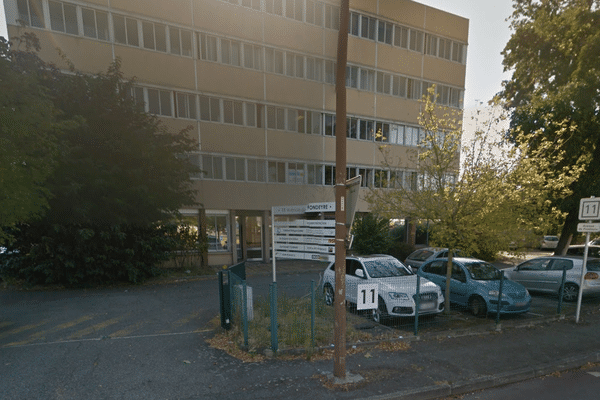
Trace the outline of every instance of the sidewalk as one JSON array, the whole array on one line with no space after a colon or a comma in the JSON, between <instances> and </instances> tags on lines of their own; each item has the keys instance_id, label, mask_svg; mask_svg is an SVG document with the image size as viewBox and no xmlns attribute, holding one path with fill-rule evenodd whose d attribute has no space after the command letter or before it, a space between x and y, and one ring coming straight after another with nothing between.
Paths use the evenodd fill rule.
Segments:
<instances>
[{"instance_id":1,"label":"sidewalk","mask_svg":"<svg viewBox=\"0 0 600 400\"><path fill-rule=\"evenodd\" d=\"M346 358L347 381L333 378L333 360L319 361L287 361L273 359L254 365L247 376L240 376L242 386L246 383L254 389L245 391L246 398L265 398L264 391L254 391L263 384L259 377L270 371L271 376L267 386L272 386L273 382L285 382L285 394L294 393L294 398L309 399L313 398L358 399L437 399L545 375L558 371L580 367L590 363L600 362L600 336L597 331L600 321L600 310L597 304L588 304L580 316L580 322L576 324L573 316L537 318L533 321L501 320L500 330L495 327L494 319L483 320L477 327L460 330L431 332L415 337L405 337L397 340L409 344L409 349L394 351L376 348L374 344L368 344L362 352L351 354L350 350ZM286 261L277 263L278 273L292 273L303 270L321 271L327 264L311 265L301 261ZM270 266L250 263L247 270L248 275L271 273ZM275 393L266 398L279 398ZM497 265L502 268L509 265Z\"/></svg>"}]
</instances>

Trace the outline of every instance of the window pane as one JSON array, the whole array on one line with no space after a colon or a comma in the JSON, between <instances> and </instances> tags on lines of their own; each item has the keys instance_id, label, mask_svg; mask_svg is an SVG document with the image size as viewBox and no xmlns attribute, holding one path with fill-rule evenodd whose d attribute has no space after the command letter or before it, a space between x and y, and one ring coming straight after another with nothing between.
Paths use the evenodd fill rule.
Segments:
<instances>
[{"instance_id":1,"label":"window pane","mask_svg":"<svg viewBox=\"0 0 600 400\"><path fill-rule=\"evenodd\" d=\"M148 105L149 113L158 115L159 113L160 115L160 110L159 97L158 90L152 89L147 89L148 101Z\"/></svg>"},{"instance_id":2,"label":"window pane","mask_svg":"<svg viewBox=\"0 0 600 400\"><path fill-rule=\"evenodd\" d=\"M108 13L102 12L100 11L96 11L97 34L99 39L108 41L109 40L108 17Z\"/></svg>"},{"instance_id":3,"label":"window pane","mask_svg":"<svg viewBox=\"0 0 600 400\"><path fill-rule=\"evenodd\" d=\"M297 129L296 125L297 117L296 110L292 109L288 109L287 112L288 113L287 120L287 130L290 131L296 131Z\"/></svg>"},{"instance_id":4,"label":"window pane","mask_svg":"<svg viewBox=\"0 0 600 400\"><path fill-rule=\"evenodd\" d=\"M139 45L137 21L133 19L128 18L126 19L127 27L127 40L128 44L133 46L137 46Z\"/></svg>"},{"instance_id":5,"label":"window pane","mask_svg":"<svg viewBox=\"0 0 600 400\"><path fill-rule=\"evenodd\" d=\"M229 158L229 157L225 159L226 170L226 174L225 176L227 180L235 180L236 176L235 163L235 159L233 158Z\"/></svg>"},{"instance_id":6,"label":"window pane","mask_svg":"<svg viewBox=\"0 0 600 400\"><path fill-rule=\"evenodd\" d=\"M57 2L50 1L48 2L50 15L51 29L54 30L64 32L65 30L63 16L62 4Z\"/></svg>"},{"instance_id":7,"label":"window pane","mask_svg":"<svg viewBox=\"0 0 600 400\"><path fill-rule=\"evenodd\" d=\"M296 77L300 78L304 78L304 57L299 55L296 55L295 60L296 58L296 67L295 65L296 73Z\"/></svg>"},{"instance_id":8,"label":"window pane","mask_svg":"<svg viewBox=\"0 0 600 400\"><path fill-rule=\"evenodd\" d=\"M82 8L82 12L83 32L84 36L93 38L97 37L96 31L95 18L94 11L89 9Z\"/></svg>"},{"instance_id":9,"label":"window pane","mask_svg":"<svg viewBox=\"0 0 600 400\"><path fill-rule=\"evenodd\" d=\"M70 34L79 35L76 8L76 7L72 5L64 4L64 10L65 22L66 32Z\"/></svg>"},{"instance_id":10,"label":"window pane","mask_svg":"<svg viewBox=\"0 0 600 400\"><path fill-rule=\"evenodd\" d=\"M229 100L223 100L223 122L226 123L233 123L233 102Z\"/></svg>"},{"instance_id":11,"label":"window pane","mask_svg":"<svg viewBox=\"0 0 600 400\"><path fill-rule=\"evenodd\" d=\"M271 106L267 106L267 127L270 129L276 129L276 114L275 107Z\"/></svg>"},{"instance_id":12,"label":"window pane","mask_svg":"<svg viewBox=\"0 0 600 400\"><path fill-rule=\"evenodd\" d=\"M210 103L211 121L216 122L220 122L220 112L221 114L220 106L220 102L218 98L210 98Z\"/></svg>"},{"instance_id":13,"label":"window pane","mask_svg":"<svg viewBox=\"0 0 600 400\"><path fill-rule=\"evenodd\" d=\"M17 7L19 15L18 18L23 21L24 21L26 25L30 25L29 10L28 4L27 0L17 0Z\"/></svg>"},{"instance_id":14,"label":"window pane","mask_svg":"<svg viewBox=\"0 0 600 400\"><path fill-rule=\"evenodd\" d=\"M182 30L181 33L181 45L182 55L185 56L191 57L192 55L192 40L191 33L190 31Z\"/></svg>"},{"instance_id":15,"label":"window pane","mask_svg":"<svg viewBox=\"0 0 600 400\"><path fill-rule=\"evenodd\" d=\"M285 113L283 108L278 108L276 109L277 129L281 130L285 130Z\"/></svg>"},{"instance_id":16,"label":"window pane","mask_svg":"<svg viewBox=\"0 0 600 400\"><path fill-rule=\"evenodd\" d=\"M171 105L171 95L170 97L171 92L167 91L160 91L160 99L161 115L170 116L172 116Z\"/></svg>"},{"instance_id":17,"label":"window pane","mask_svg":"<svg viewBox=\"0 0 600 400\"><path fill-rule=\"evenodd\" d=\"M171 27L169 27L170 43L170 52L173 54L181 55L179 29Z\"/></svg>"},{"instance_id":18,"label":"window pane","mask_svg":"<svg viewBox=\"0 0 600 400\"><path fill-rule=\"evenodd\" d=\"M289 53L286 53L286 75L292 77L294 77L294 73L295 59L294 55Z\"/></svg>"},{"instance_id":19,"label":"window pane","mask_svg":"<svg viewBox=\"0 0 600 400\"><path fill-rule=\"evenodd\" d=\"M30 8L31 26L36 27L45 28L43 9L41 0L30 0L29 3Z\"/></svg>"},{"instance_id":20,"label":"window pane","mask_svg":"<svg viewBox=\"0 0 600 400\"><path fill-rule=\"evenodd\" d=\"M144 21L143 20L142 25L144 48L149 49L155 49L154 34L154 28L153 24L149 22Z\"/></svg>"},{"instance_id":21,"label":"window pane","mask_svg":"<svg viewBox=\"0 0 600 400\"><path fill-rule=\"evenodd\" d=\"M162 24L154 24L154 28L156 44L156 50L163 52L167 52L166 39L166 26Z\"/></svg>"},{"instance_id":22,"label":"window pane","mask_svg":"<svg viewBox=\"0 0 600 400\"><path fill-rule=\"evenodd\" d=\"M115 39L114 37L115 42L122 44L126 44L125 24L125 20L123 16L113 15L113 23L114 31Z\"/></svg>"},{"instance_id":23,"label":"window pane","mask_svg":"<svg viewBox=\"0 0 600 400\"><path fill-rule=\"evenodd\" d=\"M244 46L244 66L247 68L253 68L254 64L253 59L254 59L253 46L246 44Z\"/></svg>"},{"instance_id":24,"label":"window pane","mask_svg":"<svg viewBox=\"0 0 600 400\"><path fill-rule=\"evenodd\" d=\"M203 95L199 96L200 114L200 119L205 121L209 121L210 119L210 105L209 98L206 96L201 96Z\"/></svg>"},{"instance_id":25,"label":"window pane","mask_svg":"<svg viewBox=\"0 0 600 400\"><path fill-rule=\"evenodd\" d=\"M233 103L234 123L234 124L239 125L243 125L243 111L242 106L243 102L237 101Z\"/></svg>"},{"instance_id":26,"label":"window pane","mask_svg":"<svg viewBox=\"0 0 600 400\"><path fill-rule=\"evenodd\" d=\"M238 66L242 65L241 64L241 43L236 41L232 41L231 44L231 65Z\"/></svg>"},{"instance_id":27,"label":"window pane","mask_svg":"<svg viewBox=\"0 0 600 400\"><path fill-rule=\"evenodd\" d=\"M251 127L255 127L256 125L256 108L255 104L249 103L245 103L246 113L246 125Z\"/></svg>"}]
</instances>

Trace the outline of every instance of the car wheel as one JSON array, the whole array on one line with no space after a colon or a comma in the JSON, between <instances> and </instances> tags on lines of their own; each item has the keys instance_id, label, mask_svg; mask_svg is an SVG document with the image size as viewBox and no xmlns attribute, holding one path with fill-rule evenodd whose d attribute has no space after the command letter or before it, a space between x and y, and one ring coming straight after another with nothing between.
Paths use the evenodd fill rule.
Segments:
<instances>
[{"instance_id":1,"label":"car wheel","mask_svg":"<svg viewBox=\"0 0 600 400\"><path fill-rule=\"evenodd\" d=\"M470 300L470 308L473 315L477 317L485 317L487 314L487 307L485 302L482 298L477 296Z\"/></svg>"},{"instance_id":2,"label":"car wheel","mask_svg":"<svg viewBox=\"0 0 600 400\"><path fill-rule=\"evenodd\" d=\"M384 301L380 296L378 299L378 308L373 310L372 311L372 317L373 321L380 324L387 320L388 316L387 307Z\"/></svg>"},{"instance_id":3,"label":"car wheel","mask_svg":"<svg viewBox=\"0 0 600 400\"><path fill-rule=\"evenodd\" d=\"M332 286L328 284L326 284L323 290L325 304L329 306L332 306L334 302L334 292Z\"/></svg>"},{"instance_id":4,"label":"car wheel","mask_svg":"<svg viewBox=\"0 0 600 400\"><path fill-rule=\"evenodd\" d=\"M567 283L564 287L563 292L563 300L567 302L573 302L577 300L579 289L577 285L571 283Z\"/></svg>"}]
</instances>

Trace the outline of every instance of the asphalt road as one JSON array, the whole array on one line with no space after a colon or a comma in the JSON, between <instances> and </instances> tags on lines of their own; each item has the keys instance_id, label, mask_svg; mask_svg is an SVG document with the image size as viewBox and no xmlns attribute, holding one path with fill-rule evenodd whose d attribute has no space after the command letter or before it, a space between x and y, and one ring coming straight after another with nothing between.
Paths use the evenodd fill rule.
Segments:
<instances>
[{"instance_id":1,"label":"asphalt road","mask_svg":"<svg viewBox=\"0 0 600 400\"><path fill-rule=\"evenodd\" d=\"M249 375L248 366L207 346L204 339L212 330L211 322L219 313L217 280L211 279L201 281L111 289L47 291L32 292L5 290L0 292L0 399L95 399L118 398L139 399L190 398L238 398L247 388L242 388L243 380L235 378ZM278 291L293 296L301 296L309 293L312 279L318 285L319 273L301 273L278 276ZM439 317L424 320L423 330L477 324L480 320L458 311L449 321ZM263 377L266 386L255 385L251 389L253 398L278 398L285 390L285 382L275 382ZM248 280L255 297L267 295L271 276L251 276ZM320 365L304 363L293 369L297 381L313 376ZM556 296L535 296L534 303L551 311L556 308ZM411 331L413 326L389 324L389 328ZM585 307L597 307L599 299L586 299ZM535 318L536 308L522 319ZM325 391L314 396L329 399ZM270 365L261 372L252 373L268 373Z\"/></svg>"}]
</instances>

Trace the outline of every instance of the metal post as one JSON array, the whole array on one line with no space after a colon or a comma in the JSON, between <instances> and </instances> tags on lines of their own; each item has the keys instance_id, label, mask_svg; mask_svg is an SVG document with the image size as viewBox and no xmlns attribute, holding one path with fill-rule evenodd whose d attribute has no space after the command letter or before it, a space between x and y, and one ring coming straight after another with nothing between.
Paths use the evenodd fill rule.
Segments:
<instances>
[{"instance_id":1,"label":"metal post","mask_svg":"<svg viewBox=\"0 0 600 400\"><path fill-rule=\"evenodd\" d=\"M420 277L421 276L417 275L416 282L417 282L415 300L415 318L414 331L414 335L417 336L418 334L418 325L420 302Z\"/></svg>"},{"instance_id":2,"label":"metal post","mask_svg":"<svg viewBox=\"0 0 600 400\"><path fill-rule=\"evenodd\" d=\"M315 313L316 315L315 308L315 281L311 279L311 347L315 348L315 320L316 318Z\"/></svg>"},{"instance_id":3,"label":"metal post","mask_svg":"<svg viewBox=\"0 0 600 400\"><path fill-rule=\"evenodd\" d=\"M247 288L247 284L245 280L242 283L242 294L243 298L241 303L242 305L242 321L244 340L244 347L247 348L248 346L248 315Z\"/></svg>"},{"instance_id":4,"label":"metal post","mask_svg":"<svg viewBox=\"0 0 600 400\"><path fill-rule=\"evenodd\" d=\"M499 288L498 301L497 308L496 321L496 325L500 324L499 323L501 306L502 292L503 288L504 276L504 271L500 269L500 279Z\"/></svg>"},{"instance_id":5,"label":"metal post","mask_svg":"<svg viewBox=\"0 0 600 400\"><path fill-rule=\"evenodd\" d=\"M578 294L576 313L576 323L578 323L580 314L584 279L586 272L587 261L588 255L588 244L590 240L590 232L586 232L586 238L584 252L583 262Z\"/></svg>"},{"instance_id":6,"label":"metal post","mask_svg":"<svg viewBox=\"0 0 600 400\"><path fill-rule=\"evenodd\" d=\"M277 324L277 283L273 282L270 286L270 293L271 297L270 301L271 315L271 348L274 354L278 351Z\"/></svg>"},{"instance_id":7,"label":"metal post","mask_svg":"<svg viewBox=\"0 0 600 400\"><path fill-rule=\"evenodd\" d=\"M559 295L559 299L558 303L557 314L560 314L562 310L562 303L563 299L564 289L566 278L566 265L567 264L563 265L563 270Z\"/></svg>"},{"instance_id":8,"label":"metal post","mask_svg":"<svg viewBox=\"0 0 600 400\"><path fill-rule=\"evenodd\" d=\"M346 184L346 73L348 38L349 0L341 0L340 7L340 24L338 34L336 83L336 127L335 131L336 139L336 181L335 192L336 204L335 219L336 223L335 236L335 285L334 308L335 317L334 328L334 377L342 379L346 378L346 332L345 287L345 261L346 251L345 247L346 231L346 215L345 206Z\"/></svg>"}]
</instances>

